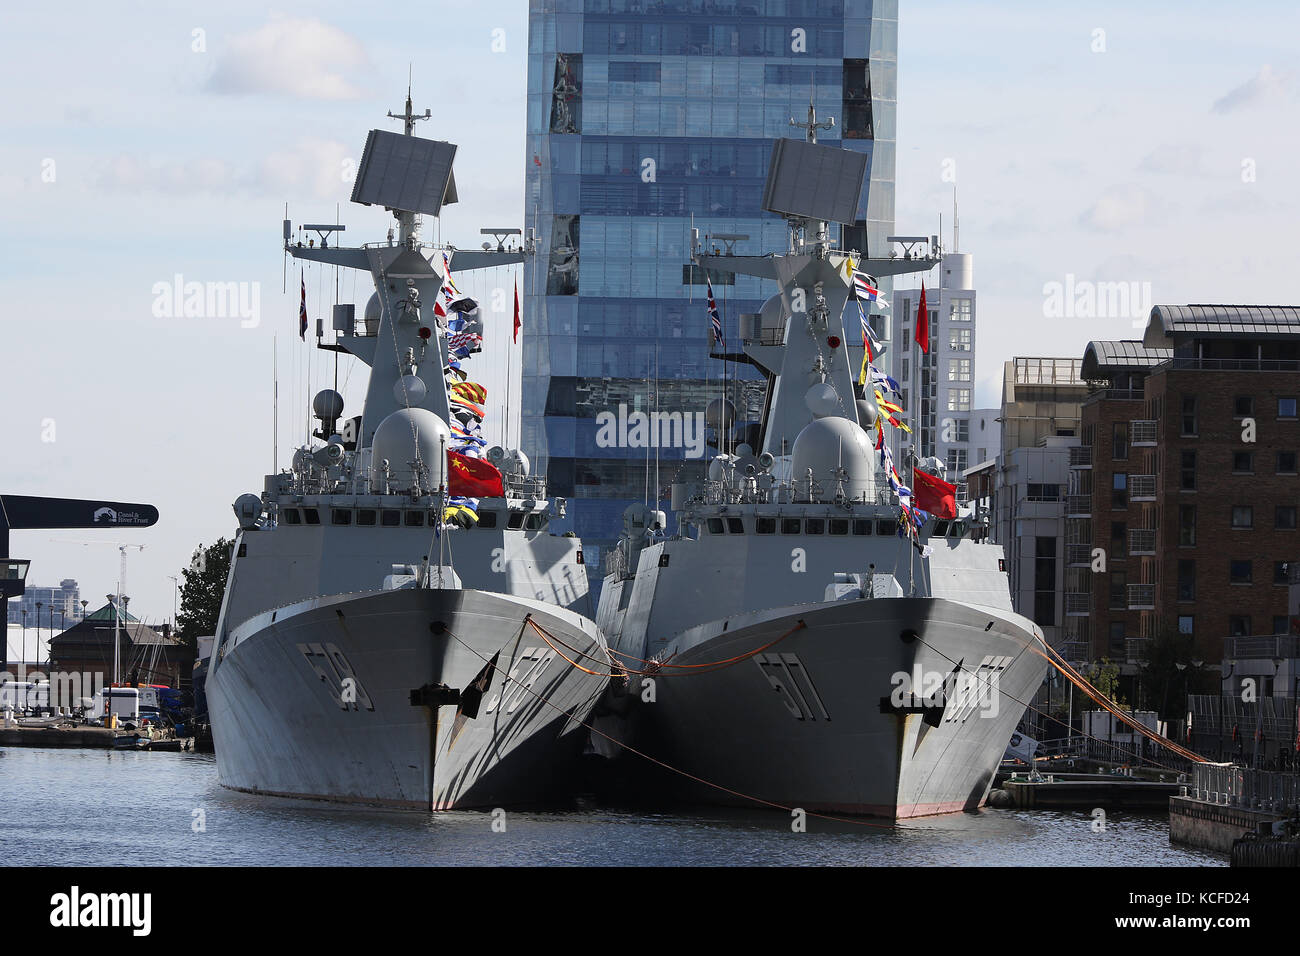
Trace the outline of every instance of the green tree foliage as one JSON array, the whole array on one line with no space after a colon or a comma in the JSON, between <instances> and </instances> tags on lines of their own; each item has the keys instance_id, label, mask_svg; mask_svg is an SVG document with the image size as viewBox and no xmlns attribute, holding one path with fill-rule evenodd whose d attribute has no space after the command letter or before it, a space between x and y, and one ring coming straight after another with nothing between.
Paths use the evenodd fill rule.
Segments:
<instances>
[{"instance_id":1,"label":"green tree foliage","mask_svg":"<svg viewBox=\"0 0 1300 956\"><path fill-rule=\"evenodd\" d=\"M1192 663L1198 656L1198 649L1193 636L1179 633L1175 626L1165 629L1146 645L1141 676L1146 703L1167 719L1179 718L1186 712L1186 694L1191 693L1205 693L1202 671Z\"/></svg>"},{"instance_id":2,"label":"green tree foliage","mask_svg":"<svg viewBox=\"0 0 1300 956\"><path fill-rule=\"evenodd\" d=\"M1090 683L1107 698L1119 706L1125 706L1124 702L1118 698L1119 680L1120 670L1118 665L1112 662L1107 658L1103 658L1100 662L1092 665L1087 676Z\"/></svg>"},{"instance_id":3,"label":"green tree foliage","mask_svg":"<svg viewBox=\"0 0 1300 956\"><path fill-rule=\"evenodd\" d=\"M177 617L177 637L197 653L197 637L215 633L230 566L234 542L223 537L207 548L201 545L195 551L189 566L182 570L183 580L180 591L180 607Z\"/></svg>"}]
</instances>

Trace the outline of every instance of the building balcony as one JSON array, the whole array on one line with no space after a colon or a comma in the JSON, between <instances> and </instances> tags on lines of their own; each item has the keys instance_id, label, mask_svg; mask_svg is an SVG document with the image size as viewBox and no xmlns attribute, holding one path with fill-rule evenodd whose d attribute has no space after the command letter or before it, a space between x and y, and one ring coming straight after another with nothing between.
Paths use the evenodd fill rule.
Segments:
<instances>
[{"instance_id":1,"label":"building balcony","mask_svg":"<svg viewBox=\"0 0 1300 956\"><path fill-rule=\"evenodd\" d=\"M1129 610L1155 610L1155 584L1128 584L1127 589Z\"/></svg>"},{"instance_id":2,"label":"building balcony","mask_svg":"<svg viewBox=\"0 0 1300 956\"><path fill-rule=\"evenodd\" d=\"M1300 636L1292 635L1232 637L1224 639L1224 659L1291 659L1300 658Z\"/></svg>"},{"instance_id":3,"label":"building balcony","mask_svg":"<svg viewBox=\"0 0 1300 956\"><path fill-rule=\"evenodd\" d=\"M1090 469L1092 466L1092 446L1073 446L1068 449L1069 453L1069 468Z\"/></svg>"},{"instance_id":4,"label":"building balcony","mask_svg":"<svg viewBox=\"0 0 1300 956\"><path fill-rule=\"evenodd\" d=\"M1157 529L1134 529L1129 532L1129 553L1134 556L1155 555L1157 544Z\"/></svg>"},{"instance_id":5,"label":"building balcony","mask_svg":"<svg viewBox=\"0 0 1300 956\"><path fill-rule=\"evenodd\" d=\"M1066 641L1057 647L1058 651L1067 662L1078 667L1088 662L1091 658L1091 643L1084 641Z\"/></svg>"},{"instance_id":6,"label":"building balcony","mask_svg":"<svg viewBox=\"0 0 1300 956\"><path fill-rule=\"evenodd\" d=\"M1090 567L1092 559L1092 544L1074 544L1066 543L1066 553L1067 565L1071 567Z\"/></svg>"},{"instance_id":7,"label":"building balcony","mask_svg":"<svg viewBox=\"0 0 1300 956\"><path fill-rule=\"evenodd\" d=\"M1130 425L1130 444L1134 447L1156 447L1158 436L1157 422L1153 420L1131 420Z\"/></svg>"},{"instance_id":8,"label":"building balcony","mask_svg":"<svg viewBox=\"0 0 1300 956\"><path fill-rule=\"evenodd\" d=\"M1157 475L1130 475L1129 482L1130 501L1139 502L1155 502L1157 493Z\"/></svg>"},{"instance_id":9,"label":"building balcony","mask_svg":"<svg viewBox=\"0 0 1300 956\"><path fill-rule=\"evenodd\" d=\"M1134 663L1145 660L1150 642L1148 639L1136 638L1130 638L1125 640L1125 658L1127 663Z\"/></svg>"},{"instance_id":10,"label":"building balcony","mask_svg":"<svg viewBox=\"0 0 1300 956\"><path fill-rule=\"evenodd\" d=\"M1065 596L1065 612L1067 616L1087 616L1091 613L1092 597L1091 592L1067 592Z\"/></svg>"},{"instance_id":11,"label":"building balcony","mask_svg":"<svg viewBox=\"0 0 1300 956\"><path fill-rule=\"evenodd\" d=\"M1091 517L1092 511L1092 500L1091 495L1071 494L1066 496L1066 504L1065 513L1066 517L1081 518Z\"/></svg>"},{"instance_id":12,"label":"building balcony","mask_svg":"<svg viewBox=\"0 0 1300 956\"><path fill-rule=\"evenodd\" d=\"M1300 361L1291 359L1285 360L1251 358L1239 359L1218 359L1189 357L1169 358L1149 371L1231 371L1300 372Z\"/></svg>"}]
</instances>

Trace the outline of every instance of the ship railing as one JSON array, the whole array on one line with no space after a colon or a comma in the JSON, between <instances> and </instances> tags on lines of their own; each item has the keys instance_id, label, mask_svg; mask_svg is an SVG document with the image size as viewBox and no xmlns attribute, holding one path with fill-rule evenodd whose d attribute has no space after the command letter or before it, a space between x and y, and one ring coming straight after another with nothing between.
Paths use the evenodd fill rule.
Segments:
<instances>
[{"instance_id":1,"label":"ship railing","mask_svg":"<svg viewBox=\"0 0 1300 956\"><path fill-rule=\"evenodd\" d=\"M531 497L541 499L546 497L546 482L544 476L509 474L503 474L503 484L508 494L513 497Z\"/></svg>"}]
</instances>

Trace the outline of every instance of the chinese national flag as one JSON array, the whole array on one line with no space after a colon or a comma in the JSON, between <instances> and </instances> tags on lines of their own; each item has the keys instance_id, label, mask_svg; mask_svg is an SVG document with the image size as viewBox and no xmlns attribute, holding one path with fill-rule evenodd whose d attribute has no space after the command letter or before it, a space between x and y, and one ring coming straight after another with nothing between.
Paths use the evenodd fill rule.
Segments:
<instances>
[{"instance_id":1,"label":"chinese national flag","mask_svg":"<svg viewBox=\"0 0 1300 956\"><path fill-rule=\"evenodd\" d=\"M473 458L448 450L448 492L451 496L476 498L483 497L504 497L503 477L500 471L488 461Z\"/></svg>"},{"instance_id":2,"label":"chinese national flag","mask_svg":"<svg viewBox=\"0 0 1300 956\"><path fill-rule=\"evenodd\" d=\"M514 290L514 308L513 331L513 341L517 343L518 335L522 325L521 316L521 306L518 287L518 283L516 278Z\"/></svg>"},{"instance_id":3,"label":"chinese national flag","mask_svg":"<svg viewBox=\"0 0 1300 956\"><path fill-rule=\"evenodd\" d=\"M919 301L915 335L915 339L924 354L928 354L929 344L928 313L926 303L925 287L923 282Z\"/></svg>"},{"instance_id":4,"label":"chinese national flag","mask_svg":"<svg viewBox=\"0 0 1300 956\"><path fill-rule=\"evenodd\" d=\"M955 499L956 487L939 478L914 468L913 473L913 502L915 506L942 519L955 519L957 515Z\"/></svg>"}]
</instances>

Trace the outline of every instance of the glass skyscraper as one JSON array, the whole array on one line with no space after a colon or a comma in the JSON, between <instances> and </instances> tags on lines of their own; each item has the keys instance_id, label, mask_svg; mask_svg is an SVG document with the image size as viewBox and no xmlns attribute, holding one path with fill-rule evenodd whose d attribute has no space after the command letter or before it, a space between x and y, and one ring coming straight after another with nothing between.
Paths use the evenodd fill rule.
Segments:
<instances>
[{"instance_id":1,"label":"glass skyscraper","mask_svg":"<svg viewBox=\"0 0 1300 956\"><path fill-rule=\"evenodd\" d=\"M655 499L672 482L703 478L710 453L683 439L652 450L636 445L633 430L601 427L639 411L681 412L691 421L723 392L724 362L710 357L711 339L704 273L689 266L692 227L706 246L748 255L784 250L788 242L786 223L759 208L773 139L805 136L788 121L805 120L811 98L819 120L835 119L817 138L869 154L868 174L855 225L842 227L841 247L887 256L885 237L893 232L898 0L530 0L525 220L538 239L538 254L525 266L522 441L556 494L568 498L572 529L584 539L593 586L598 584L607 547L618 538L626 505ZM768 280L711 276L729 352L738 352L738 316L757 310L776 289ZM758 419L764 388L754 369L732 362L725 372L739 423ZM890 339L889 322L877 319L882 338ZM893 285L882 278L887 299Z\"/></svg>"}]
</instances>

